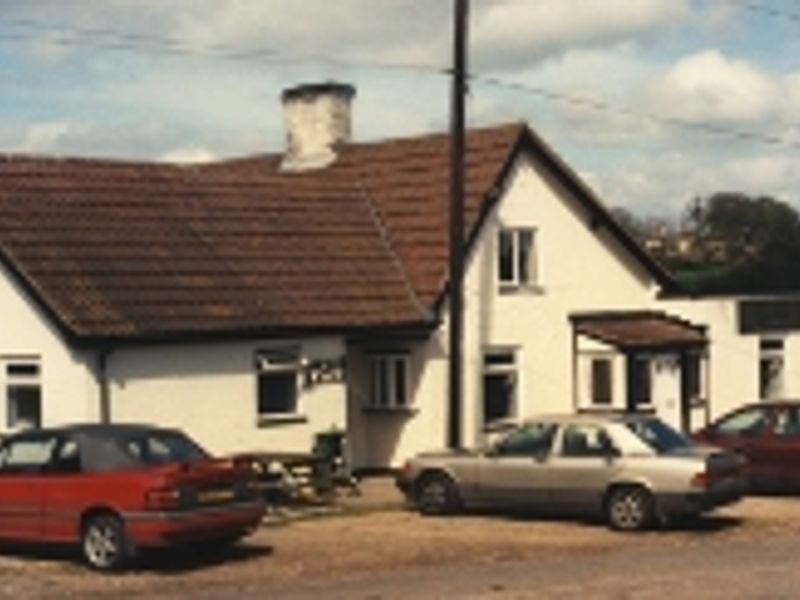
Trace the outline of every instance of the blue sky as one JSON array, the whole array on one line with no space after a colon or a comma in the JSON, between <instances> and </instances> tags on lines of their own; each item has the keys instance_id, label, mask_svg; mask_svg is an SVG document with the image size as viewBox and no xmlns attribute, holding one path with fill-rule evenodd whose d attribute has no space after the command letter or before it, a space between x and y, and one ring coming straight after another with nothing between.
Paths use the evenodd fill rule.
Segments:
<instances>
[{"instance_id":1,"label":"blue sky","mask_svg":"<svg viewBox=\"0 0 800 600\"><path fill-rule=\"evenodd\" d=\"M449 62L451 0L0 0L0 152L188 161L280 150L284 139L278 97L282 88L302 82L336 79L354 83L359 90L354 109L355 138L363 141L445 129L448 119L448 80L440 72ZM677 215L690 198L719 190L738 190L800 202L800 1L787 0L472 0L470 122L477 126L525 119L612 205L627 207L643 215ZM730 134L709 134L708 127Z\"/></svg>"}]
</instances>

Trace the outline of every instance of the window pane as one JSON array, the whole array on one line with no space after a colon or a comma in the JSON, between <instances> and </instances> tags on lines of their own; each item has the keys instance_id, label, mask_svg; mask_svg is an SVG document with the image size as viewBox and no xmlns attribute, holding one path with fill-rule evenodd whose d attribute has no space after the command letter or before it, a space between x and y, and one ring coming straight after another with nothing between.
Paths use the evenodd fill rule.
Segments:
<instances>
[{"instance_id":1,"label":"window pane","mask_svg":"<svg viewBox=\"0 0 800 600\"><path fill-rule=\"evenodd\" d=\"M592 374L591 372L592 384L592 402L595 404L611 404L612 400L612 386L611 361L604 358L602 359L593 359L591 364Z\"/></svg>"},{"instance_id":2,"label":"window pane","mask_svg":"<svg viewBox=\"0 0 800 600\"><path fill-rule=\"evenodd\" d=\"M782 351L784 347L784 341L781 339L761 339L759 343L760 350L765 351Z\"/></svg>"},{"instance_id":3,"label":"window pane","mask_svg":"<svg viewBox=\"0 0 800 600\"><path fill-rule=\"evenodd\" d=\"M651 395L652 383L651 378L650 359L642 357L634 357L629 363L631 388L630 393L632 402L634 406L647 405L651 403Z\"/></svg>"},{"instance_id":4,"label":"window pane","mask_svg":"<svg viewBox=\"0 0 800 600\"><path fill-rule=\"evenodd\" d=\"M16 376L37 376L39 373L39 365L34 363L15 363L6 365L6 371L7 375Z\"/></svg>"},{"instance_id":5,"label":"window pane","mask_svg":"<svg viewBox=\"0 0 800 600\"><path fill-rule=\"evenodd\" d=\"M503 352L501 353L489 353L484 356L484 366L513 366L515 362L515 356L513 352Z\"/></svg>"},{"instance_id":6,"label":"window pane","mask_svg":"<svg viewBox=\"0 0 800 600\"><path fill-rule=\"evenodd\" d=\"M515 377L513 373L486 373L483 378L483 406L484 422L489 423L495 420L512 417L514 413L515 396L516 392L515 387Z\"/></svg>"},{"instance_id":7,"label":"window pane","mask_svg":"<svg viewBox=\"0 0 800 600\"><path fill-rule=\"evenodd\" d=\"M20 440L12 443L8 446L2 462L2 468L19 468L37 470L42 467L50 461L55 443L55 438L48 438L32 440Z\"/></svg>"},{"instance_id":8,"label":"window pane","mask_svg":"<svg viewBox=\"0 0 800 600\"><path fill-rule=\"evenodd\" d=\"M396 406L406 406L406 361L401 358L397 358L394 362L394 402Z\"/></svg>"},{"instance_id":9,"label":"window pane","mask_svg":"<svg viewBox=\"0 0 800 600\"><path fill-rule=\"evenodd\" d=\"M777 411L776 419L774 427L774 431L776 435L785 436L800 436L800 410L796 407L787 407Z\"/></svg>"},{"instance_id":10,"label":"window pane","mask_svg":"<svg viewBox=\"0 0 800 600\"><path fill-rule=\"evenodd\" d=\"M497 450L501 455L524 456L533 456L549 452L551 447L554 436L557 430L556 426L552 424L540 424L538 423L525 426L514 430L498 443Z\"/></svg>"},{"instance_id":11,"label":"window pane","mask_svg":"<svg viewBox=\"0 0 800 600\"><path fill-rule=\"evenodd\" d=\"M518 269L519 283L524 284L530 284L536 282L534 247L534 232L531 230L521 230L517 232L518 234Z\"/></svg>"},{"instance_id":12,"label":"window pane","mask_svg":"<svg viewBox=\"0 0 800 600\"><path fill-rule=\"evenodd\" d=\"M783 357L779 356L762 356L759 361L759 371L760 397L766 399L779 397L782 393L783 367Z\"/></svg>"},{"instance_id":13,"label":"window pane","mask_svg":"<svg viewBox=\"0 0 800 600\"><path fill-rule=\"evenodd\" d=\"M514 268L513 243L513 232L506 230L499 231L498 242L498 270L500 282L515 283Z\"/></svg>"},{"instance_id":14,"label":"window pane","mask_svg":"<svg viewBox=\"0 0 800 600\"><path fill-rule=\"evenodd\" d=\"M610 439L604 430L596 426L588 425L571 425L565 431L562 452L564 456L575 457L581 457L604 456L608 455L613 446Z\"/></svg>"},{"instance_id":15,"label":"window pane","mask_svg":"<svg viewBox=\"0 0 800 600\"><path fill-rule=\"evenodd\" d=\"M722 435L751 435L760 433L765 428L767 416L765 411L760 408L755 408L742 411L733 415L719 423L715 428L716 433Z\"/></svg>"},{"instance_id":16,"label":"window pane","mask_svg":"<svg viewBox=\"0 0 800 600\"><path fill-rule=\"evenodd\" d=\"M699 354L688 354L683 366L685 391L689 399L695 399L701 397L701 359Z\"/></svg>"},{"instance_id":17,"label":"window pane","mask_svg":"<svg viewBox=\"0 0 800 600\"><path fill-rule=\"evenodd\" d=\"M377 393L376 404L379 406L384 407L389 405L389 372L386 358L381 358L376 361L378 366L377 373Z\"/></svg>"},{"instance_id":18,"label":"window pane","mask_svg":"<svg viewBox=\"0 0 800 600\"><path fill-rule=\"evenodd\" d=\"M258 409L260 414L283 414L296 412L297 388L297 378L295 372L264 372L259 374L258 381Z\"/></svg>"},{"instance_id":19,"label":"window pane","mask_svg":"<svg viewBox=\"0 0 800 600\"><path fill-rule=\"evenodd\" d=\"M41 403L40 390L39 386L33 385L8 385L7 390L8 414L8 428L22 428L39 427L41 424Z\"/></svg>"}]
</instances>

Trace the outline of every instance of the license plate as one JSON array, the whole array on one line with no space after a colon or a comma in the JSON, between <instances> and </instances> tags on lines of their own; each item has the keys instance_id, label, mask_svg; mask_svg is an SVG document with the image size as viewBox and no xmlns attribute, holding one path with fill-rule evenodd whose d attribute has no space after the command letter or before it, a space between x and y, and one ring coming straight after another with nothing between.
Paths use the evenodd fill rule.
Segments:
<instances>
[{"instance_id":1,"label":"license plate","mask_svg":"<svg viewBox=\"0 0 800 600\"><path fill-rule=\"evenodd\" d=\"M235 496L234 491L225 489L227 490L211 490L203 491L198 494L198 501L203 504L208 504L225 502L233 500Z\"/></svg>"}]
</instances>

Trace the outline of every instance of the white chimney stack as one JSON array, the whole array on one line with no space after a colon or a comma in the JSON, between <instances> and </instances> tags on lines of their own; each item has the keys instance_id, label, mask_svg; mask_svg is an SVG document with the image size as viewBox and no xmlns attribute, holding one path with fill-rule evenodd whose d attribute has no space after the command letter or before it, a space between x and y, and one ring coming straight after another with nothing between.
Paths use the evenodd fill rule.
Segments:
<instances>
[{"instance_id":1,"label":"white chimney stack","mask_svg":"<svg viewBox=\"0 0 800 600\"><path fill-rule=\"evenodd\" d=\"M334 162L336 158L335 148L337 144L349 141L351 134L351 101L355 94L355 88L351 85L333 82L316 84L305 84L284 90L282 94L287 141L286 151L280 170L296 172L323 168Z\"/></svg>"}]
</instances>

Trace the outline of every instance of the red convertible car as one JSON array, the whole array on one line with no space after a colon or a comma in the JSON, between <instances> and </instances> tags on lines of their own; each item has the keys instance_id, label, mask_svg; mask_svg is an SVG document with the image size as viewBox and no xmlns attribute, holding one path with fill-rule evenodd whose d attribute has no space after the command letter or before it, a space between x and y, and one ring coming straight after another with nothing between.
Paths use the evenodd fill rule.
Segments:
<instances>
[{"instance_id":1,"label":"red convertible car","mask_svg":"<svg viewBox=\"0 0 800 600\"><path fill-rule=\"evenodd\" d=\"M738 452L746 458L746 472L750 489L754 491L781 492L800 492L800 401L771 401L748 404L723 416L692 436L695 440Z\"/></svg>"},{"instance_id":2,"label":"red convertible car","mask_svg":"<svg viewBox=\"0 0 800 600\"><path fill-rule=\"evenodd\" d=\"M255 474L250 466L212 458L185 434L177 430L140 425L86 425L27 431L7 437L0 445L0 540L8 542L79 543L85 560L97 570L121 569L140 549L169 546L193 542L232 543L252 531L261 521L265 508L256 485Z\"/></svg>"}]
</instances>

